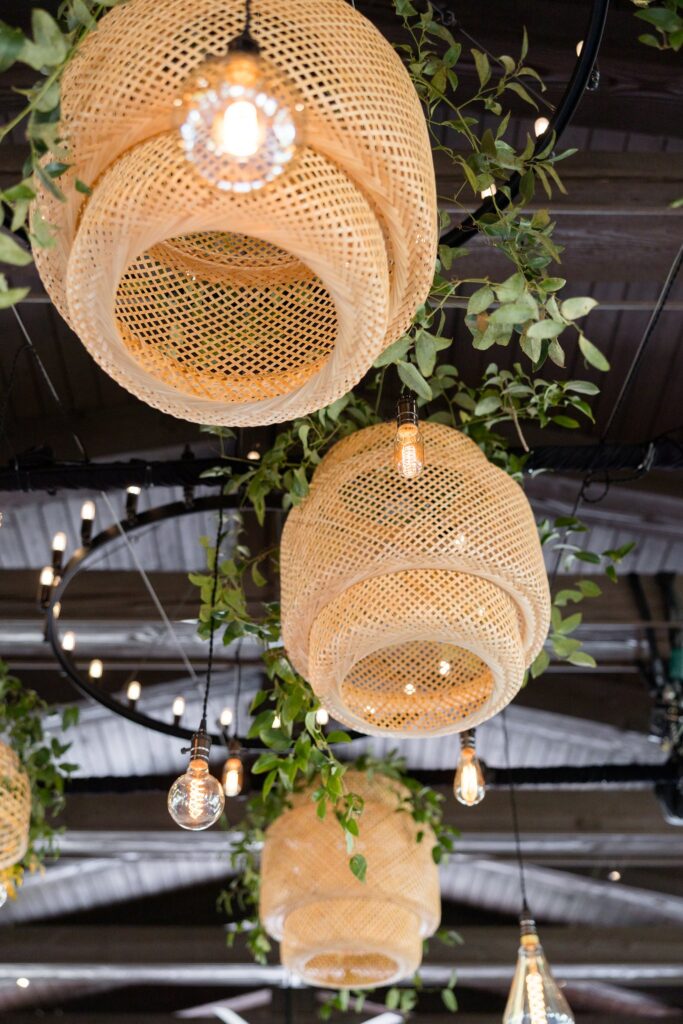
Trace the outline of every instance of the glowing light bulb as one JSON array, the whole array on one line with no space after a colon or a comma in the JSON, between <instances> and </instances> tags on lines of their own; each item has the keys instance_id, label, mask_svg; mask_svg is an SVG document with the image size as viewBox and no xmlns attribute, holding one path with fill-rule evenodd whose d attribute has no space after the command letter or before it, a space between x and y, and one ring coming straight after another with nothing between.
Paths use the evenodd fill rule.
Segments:
<instances>
[{"instance_id":1,"label":"glowing light bulb","mask_svg":"<svg viewBox=\"0 0 683 1024\"><path fill-rule=\"evenodd\" d=\"M319 708L316 712L316 722L318 726L322 727L326 726L329 722L329 715L328 711L324 708Z\"/></svg>"},{"instance_id":2,"label":"glowing light bulb","mask_svg":"<svg viewBox=\"0 0 683 1024\"><path fill-rule=\"evenodd\" d=\"M63 553L66 549L67 539L66 535L63 531L59 531L54 536L52 542L52 552L59 552Z\"/></svg>"},{"instance_id":3,"label":"glowing light bulb","mask_svg":"<svg viewBox=\"0 0 683 1024\"><path fill-rule=\"evenodd\" d=\"M174 719L177 723L181 719L185 712L186 708L186 703L184 697L179 696L174 699L172 707L172 711Z\"/></svg>"},{"instance_id":4,"label":"glowing light bulb","mask_svg":"<svg viewBox=\"0 0 683 1024\"><path fill-rule=\"evenodd\" d=\"M535 120L534 125L534 132L537 137L543 135L548 129L550 125L549 120L545 117L540 117Z\"/></svg>"},{"instance_id":5,"label":"glowing light bulb","mask_svg":"<svg viewBox=\"0 0 683 1024\"><path fill-rule=\"evenodd\" d=\"M94 501L89 500L82 505L81 512L81 520L93 522L96 512Z\"/></svg>"},{"instance_id":6,"label":"glowing light bulb","mask_svg":"<svg viewBox=\"0 0 683 1024\"><path fill-rule=\"evenodd\" d=\"M416 691L416 687L411 683L407 683L404 687L404 693L409 696L414 695Z\"/></svg>"},{"instance_id":7,"label":"glowing light bulb","mask_svg":"<svg viewBox=\"0 0 683 1024\"><path fill-rule=\"evenodd\" d=\"M98 680L102 678L103 674L103 662L99 659L93 659L90 663L88 671L89 677L94 680Z\"/></svg>"},{"instance_id":8,"label":"glowing light bulb","mask_svg":"<svg viewBox=\"0 0 683 1024\"><path fill-rule=\"evenodd\" d=\"M608 879L613 882L616 882L620 881L622 877L620 871L613 869L608 874Z\"/></svg>"},{"instance_id":9,"label":"glowing light bulb","mask_svg":"<svg viewBox=\"0 0 683 1024\"><path fill-rule=\"evenodd\" d=\"M252 461L259 461L261 458L261 453L255 449L248 451L246 456L247 460Z\"/></svg>"},{"instance_id":10,"label":"glowing light bulb","mask_svg":"<svg viewBox=\"0 0 683 1024\"><path fill-rule=\"evenodd\" d=\"M181 112L180 137L186 156L203 178L222 190L244 193L260 189L281 174L291 162L303 140L303 104L295 92L274 67L260 57L257 50L236 48L224 58L211 58L199 66L186 84L183 97L177 104Z\"/></svg>"},{"instance_id":11,"label":"glowing light bulb","mask_svg":"<svg viewBox=\"0 0 683 1024\"><path fill-rule=\"evenodd\" d=\"M24 977L20 977L16 979L16 984L19 988L26 989L30 986L30 979Z\"/></svg>"},{"instance_id":12,"label":"glowing light bulb","mask_svg":"<svg viewBox=\"0 0 683 1024\"><path fill-rule=\"evenodd\" d=\"M76 643L76 634L72 631L67 631L64 635L62 639L62 649L67 652L71 652L75 649Z\"/></svg>"},{"instance_id":13,"label":"glowing light bulb","mask_svg":"<svg viewBox=\"0 0 683 1024\"><path fill-rule=\"evenodd\" d=\"M281 726L281 720L279 715L275 715L272 722L272 728L275 729L279 729Z\"/></svg>"},{"instance_id":14,"label":"glowing light bulb","mask_svg":"<svg viewBox=\"0 0 683 1024\"><path fill-rule=\"evenodd\" d=\"M575 50L577 57L580 57L582 52L583 46L583 39L576 44L576 46Z\"/></svg>"},{"instance_id":15,"label":"glowing light bulb","mask_svg":"<svg viewBox=\"0 0 683 1024\"><path fill-rule=\"evenodd\" d=\"M537 935L535 922L525 914L521 920L521 943L513 982L503 1018L503 1024L575 1024L574 1016L552 974Z\"/></svg>"},{"instance_id":16,"label":"glowing light bulb","mask_svg":"<svg viewBox=\"0 0 683 1024\"><path fill-rule=\"evenodd\" d=\"M41 571L39 579L40 585L41 587L48 588L53 585L55 576L54 570L52 566L46 566Z\"/></svg>"},{"instance_id":17,"label":"glowing light bulb","mask_svg":"<svg viewBox=\"0 0 683 1024\"><path fill-rule=\"evenodd\" d=\"M416 479L421 473L424 467L424 443L419 427L416 402L413 397L400 399L397 408L397 431L394 444L394 463L397 470L404 479L411 480Z\"/></svg>"},{"instance_id":18,"label":"glowing light bulb","mask_svg":"<svg viewBox=\"0 0 683 1024\"><path fill-rule=\"evenodd\" d=\"M126 692L127 699L130 705L134 705L140 698L141 694L141 686L140 682L136 680L132 680L128 684Z\"/></svg>"},{"instance_id":19,"label":"glowing light bulb","mask_svg":"<svg viewBox=\"0 0 683 1024\"><path fill-rule=\"evenodd\" d=\"M226 797L232 798L238 796L242 791L244 780L244 768L242 760L240 756L240 743L234 740L230 742L229 751L229 756L224 764L222 772L222 786Z\"/></svg>"},{"instance_id":20,"label":"glowing light bulb","mask_svg":"<svg viewBox=\"0 0 683 1024\"><path fill-rule=\"evenodd\" d=\"M211 742L207 734L201 731L193 735L190 760L187 771L174 782L169 791L167 804L170 815L177 824L184 829L196 831L208 828L216 822L222 814L225 803L225 794L220 782L210 774L208 762Z\"/></svg>"},{"instance_id":21,"label":"glowing light bulb","mask_svg":"<svg viewBox=\"0 0 683 1024\"><path fill-rule=\"evenodd\" d=\"M232 724L233 718L233 710L227 707L221 711L219 723L222 728L228 728Z\"/></svg>"},{"instance_id":22,"label":"glowing light bulb","mask_svg":"<svg viewBox=\"0 0 683 1024\"><path fill-rule=\"evenodd\" d=\"M489 187L481 191L480 195L482 199L483 199L495 196L497 192L497 188L494 182Z\"/></svg>"},{"instance_id":23,"label":"glowing light bulb","mask_svg":"<svg viewBox=\"0 0 683 1024\"><path fill-rule=\"evenodd\" d=\"M52 612L54 619L59 619L61 612L61 602L56 602L53 607Z\"/></svg>"},{"instance_id":24,"label":"glowing light bulb","mask_svg":"<svg viewBox=\"0 0 683 1024\"><path fill-rule=\"evenodd\" d=\"M481 764L476 755L474 730L467 730L460 735L461 749L460 758L454 780L454 794L458 802L466 806L474 806L481 802L485 795L485 782Z\"/></svg>"},{"instance_id":25,"label":"glowing light bulb","mask_svg":"<svg viewBox=\"0 0 683 1024\"><path fill-rule=\"evenodd\" d=\"M440 675L445 677L450 673L451 669L451 664L448 660L442 659L439 663L438 670Z\"/></svg>"}]
</instances>

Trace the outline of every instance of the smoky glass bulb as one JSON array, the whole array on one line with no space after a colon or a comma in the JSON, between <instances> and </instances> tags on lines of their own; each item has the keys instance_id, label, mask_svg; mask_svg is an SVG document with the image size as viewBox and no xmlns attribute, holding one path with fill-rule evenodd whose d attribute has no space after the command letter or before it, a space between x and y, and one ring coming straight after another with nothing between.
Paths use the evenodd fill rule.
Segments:
<instances>
[{"instance_id":1,"label":"smoky glass bulb","mask_svg":"<svg viewBox=\"0 0 683 1024\"><path fill-rule=\"evenodd\" d=\"M462 749L454 781L454 794L458 802L466 806L475 806L483 800L485 795L485 782L482 768L474 747L462 747Z\"/></svg>"},{"instance_id":2,"label":"smoky glass bulb","mask_svg":"<svg viewBox=\"0 0 683 1024\"><path fill-rule=\"evenodd\" d=\"M180 827L190 830L202 830L210 827L218 820L224 810L225 796L220 782L210 774L207 762L201 758L193 758L190 762L188 770L173 783L168 795L168 809L172 818Z\"/></svg>"},{"instance_id":3,"label":"smoky glass bulb","mask_svg":"<svg viewBox=\"0 0 683 1024\"><path fill-rule=\"evenodd\" d=\"M554 979L535 930L533 921L524 921L522 925L522 934L517 963L510 994L503 1017L503 1024L575 1024L575 1018L561 990Z\"/></svg>"},{"instance_id":4,"label":"smoky glass bulb","mask_svg":"<svg viewBox=\"0 0 683 1024\"><path fill-rule=\"evenodd\" d=\"M411 480L416 479L421 473L424 467L424 442L418 426L410 423L405 423L398 426L394 447L394 462L397 470L404 479Z\"/></svg>"},{"instance_id":5,"label":"smoky glass bulb","mask_svg":"<svg viewBox=\"0 0 683 1024\"><path fill-rule=\"evenodd\" d=\"M181 113L180 136L185 155L205 180L223 191L246 193L260 189L286 170L302 143L304 106L294 90L273 66L256 53L236 50L224 58L212 58L204 62L187 81L183 97L177 103Z\"/></svg>"}]
</instances>

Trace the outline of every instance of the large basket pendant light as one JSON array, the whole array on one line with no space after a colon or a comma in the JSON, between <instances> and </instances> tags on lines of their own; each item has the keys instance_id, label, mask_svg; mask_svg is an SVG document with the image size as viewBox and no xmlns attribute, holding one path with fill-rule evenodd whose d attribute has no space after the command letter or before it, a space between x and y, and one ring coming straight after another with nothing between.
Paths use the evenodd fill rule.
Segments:
<instances>
[{"instance_id":1,"label":"large basket pendant light","mask_svg":"<svg viewBox=\"0 0 683 1024\"><path fill-rule=\"evenodd\" d=\"M156 408L197 422L242 425L283 421L316 409L340 397L362 377L379 353L405 330L431 285L437 241L435 182L428 133L418 97L398 56L373 25L344 0L253 0L252 30L262 60L282 78L305 111L306 126L295 156L270 181L266 170L258 188L239 189L199 162L191 133L178 134L178 104L188 100L207 54L220 54L244 26L244 0L130 0L109 12L85 41L63 75L60 123L72 166L62 180L65 204L44 192L37 203L43 217L57 228L55 247L36 250L37 265L50 296L99 364L118 382ZM75 188L76 178L92 187L90 196ZM273 101L293 105L273 87Z\"/></svg>"},{"instance_id":2,"label":"large basket pendant light","mask_svg":"<svg viewBox=\"0 0 683 1024\"><path fill-rule=\"evenodd\" d=\"M333 813L320 821L310 791L295 795L289 808L267 830L262 856L260 917L267 932L281 943L281 963L311 985L335 988L363 988L389 984L413 974L421 964L423 939L435 932L441 919L438 871L430 853L435 840L429 827L417 826L409 813L397 811L407 792L399 783L377 775L371 781L364 774L350 770L345 777L347 788L365 799L357 849L367 860L367 878L362 884L351 872L343 833ZM417 843L417 830L426 832L421 842Z\"/></svg>"},{"instance_id":3,"label":"large basket pendant light","mask_svg":"<svg viewBox=\"0 0 683 1024\"><path fill-rule=\"evenodd\" d=\"M0 871L13 866L21 861L28 849L31 806L30 784L27 775L21 768L18 757L10 747L0 741Z\"/></svg>"},{"instance_id":4,"label":"large basket pendant light","mask_svg":"<svg viewBox=\"0 0 683 1024\"><path fill-rule=\"evenodd\" d=\"M505 473L488 462L478 446L453 427L424 423L425 469L415 480L402 479L392 464L393 424L384 424L359 431L335 445L316 470L308 497L290 513L284 528L281 551L283 640L294 664L336 719L367 734L443 735L474 727L499 712L519 692L526 669L542 647L549 626L550 604L548 584L533 514L520 486Z\"/></svg>"}]
</instances>

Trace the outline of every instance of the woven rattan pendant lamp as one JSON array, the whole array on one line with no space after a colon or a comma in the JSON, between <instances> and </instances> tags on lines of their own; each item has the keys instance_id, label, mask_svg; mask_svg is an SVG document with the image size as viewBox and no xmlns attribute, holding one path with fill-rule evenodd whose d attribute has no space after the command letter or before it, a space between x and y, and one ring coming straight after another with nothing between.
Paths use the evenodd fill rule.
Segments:
<instances>
[{"instance_id":1,"label":"woven rattan pendant lamp","mask_svg":"<svg viewBox=\"0 0 683 1024\"><path fill-rule=\"evenodd\" d=\"M244 0L130 0L109 12L85 41L65 73L62 85L62 128L73 167L62 180L66 204L44 193L37 202L44 218L58 229L55 247L36 251L37 265L50 296L99 364L118 382L156 408L197 422L245 425L282 421L321 407L342 395L362 377L381 350L402 334L431 285L437 240L435 186L429 139L419 101L402 62L374 26L344 0L253 0L252 31L264 60L287 80L305 110L305 135L287 171L255 192L222 191L203 178L180 145L177 102L205 55L221 53L244 26ZM73 187L76 178L92 187L89 197Z\"/></svg>"},{"instance_id":2,"label":"woven rattan pendant lamp","mask_svg":"<svg viewBox=\"0 0 683 1024\"><path fill-rule=\"evenodd\" d=\"M427 422L422 425L426 454L425 469L416 480L404 480L392 467L393 424L384 424L359 431L335 445L316 470L308 497L287 517L281 549L283 639L293 663L335 718L367 734L443 735L471 728L493 716L514 697L523 683L524 671L542 647L549 626L550 600L546 574L532 511L520 487L506 473L489 463L477 445L454 428Z\"/></svg>"},{"instance_id":3,"label":"woven rattan pendant lamp","mask_svg":"<svg viewBox=\"0 0 683 1024\"><path fill-rule=\"evenodd\" d=\"M0 740L0 871L13 866L21 861L28 849L31 806L30 784L27 776L21 767L17 756L11 748Z\"/></svg>"},{"instance_id":4,"label":"woven rattan pendant lamp","mask_svg":"<svg viewBox=\"0 0 683 1024\"><path fill-rule=\"evenodd\" d=\"M365 798L357 849L367 860L367 877L363 884L351 873L343 833L332 813L319 820L310 790L296 795L290 808L267 829L262 857L260 918L268 933L281 943L281 963L311 985L335 988L363 988L389 984L415 973L422 959L422 941L437 929L440 917L439 873L430 853L434 842L428 827L421 843L416 842L417 826L409 814L396 811L407 791L393 780L351 771L345 777L348 790Z\"/></svg>"}]
</instances>

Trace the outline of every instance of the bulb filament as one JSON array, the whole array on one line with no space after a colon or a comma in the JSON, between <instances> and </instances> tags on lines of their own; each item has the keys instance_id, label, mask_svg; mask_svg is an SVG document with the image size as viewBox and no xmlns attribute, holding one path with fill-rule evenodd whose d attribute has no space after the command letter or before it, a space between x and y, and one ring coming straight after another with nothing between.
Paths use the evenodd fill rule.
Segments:
<instances>
[{"instance_id":1,"label":"bulb filament","mask_svg":"<svg viewBox=\"0 0 683 1024\"><path fill-rule=\"evenodd\" d=\"M535 964L530 969L526 979L526 984L530 1018L530 1024L548 1024L545 1004L543 980Z\"/></svg>"}]
</instances>

